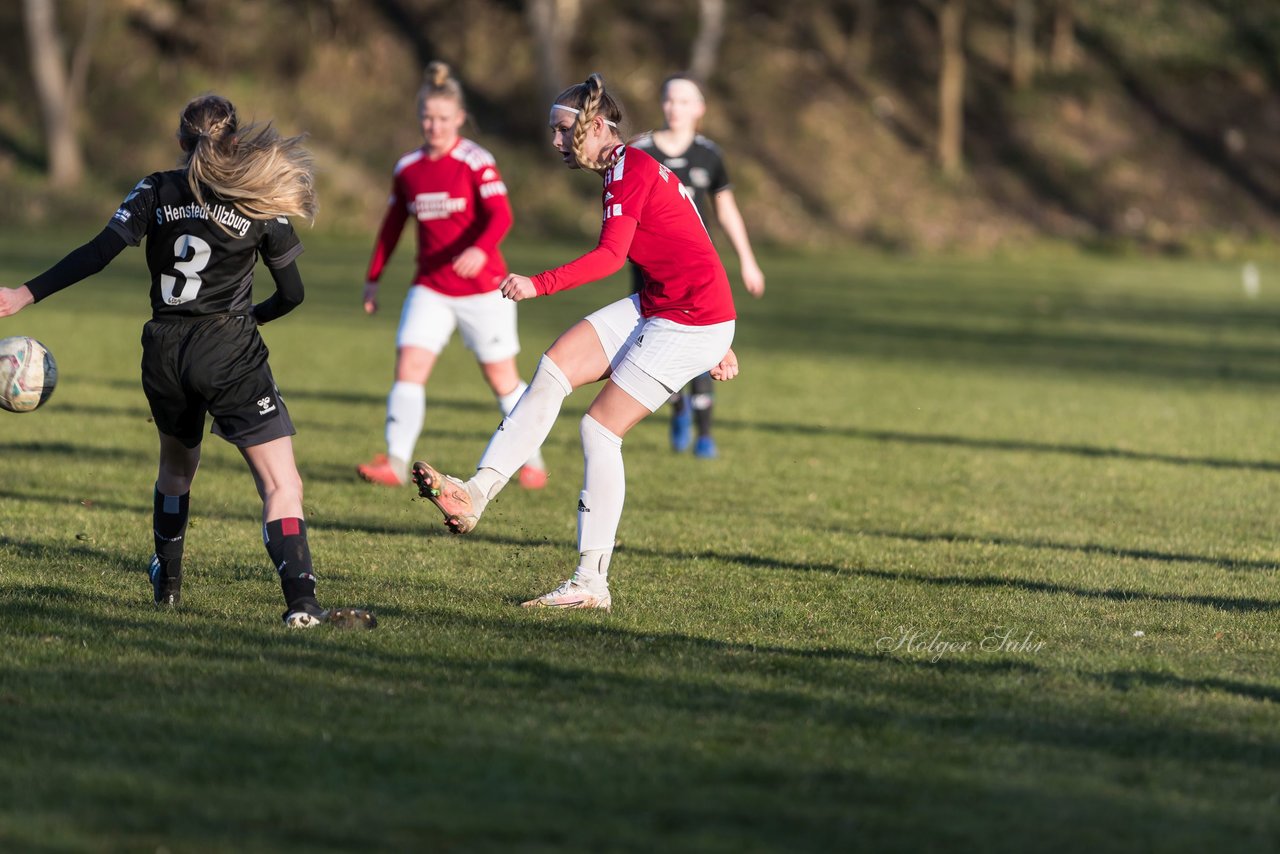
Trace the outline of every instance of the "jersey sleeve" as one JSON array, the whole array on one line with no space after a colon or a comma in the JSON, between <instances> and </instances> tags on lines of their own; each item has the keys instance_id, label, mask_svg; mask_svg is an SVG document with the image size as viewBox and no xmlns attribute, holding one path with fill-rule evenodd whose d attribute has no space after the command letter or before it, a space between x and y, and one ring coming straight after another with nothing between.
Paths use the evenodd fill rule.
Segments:
<instances>
[{"instance_id":1,"label":"jersey sleeve","mask_svg":"<svg viewBox=\"0 0 1280 854\"><path fill-rule=\"evenodd\" d=\"M513 216L508 198L507 188L495 164L490 163L478 169L473 169L471 175L482 212L483 228L473 244L492 257L496 252L500 242L512 226Z\"/></svg>"},{"instance_id":2,"label":"jersey sleeve","mask_svg":"<svg viewBox=\"0 0 1280 854\"><path fill-rule=\"evenodd\" d=\"M273 269L282 269L293 263L303 251L303 246L289 220L282 216L266 221L266 226L260 248L260 253L266 265Z\"/></svg>"},{"instance_id":3,"label":"jersey sleeve","mask_svg":"<svg viewBox=\"0 0 1280 854\"><path fill-rule=\"evenodd\" d=\"M629 216L614 216L605 220L597 247L572 262L532 277L534 288L539 295L545 295L575 287L603 278L620 270L625 262L637 228L637 221Z\"/></svg>"},{"instance_id":4,"label":"jersey sleeve","mask_svg":"<svg viewBox=\"0 0 1280 854\"><path fill-rule=\"evenodd\" d=\"M407 200L398 173L394 179L383 221L376 237L373 252L366 273L366 282L378 282L383 271L399 240L408 216Z\"/></svg>"},{"instance_id":5,"label":"jersey sleeve","mask_svg":"<svg viewBox=\"0 0 1280 854\"><path fill-rule=\"evenodd\" d=\"M152 220L158 197L158 176L154 174L141 180L125 198L106 226L123 238L128 246L138 246L147 233L149 224Z\"/></svg>"},{"instance_id":6,"label":"jersey sleeve","mask_svg":"<svg viewBox=\"0 0 1280 854\"><path fill-rule=\"evenodd\" d=\"M714 161L714 165L711 171L709 189L711 194L714 195L732 187L732 183L728 174L723 157L717 151Z\"/></svg>"}]
</instances>

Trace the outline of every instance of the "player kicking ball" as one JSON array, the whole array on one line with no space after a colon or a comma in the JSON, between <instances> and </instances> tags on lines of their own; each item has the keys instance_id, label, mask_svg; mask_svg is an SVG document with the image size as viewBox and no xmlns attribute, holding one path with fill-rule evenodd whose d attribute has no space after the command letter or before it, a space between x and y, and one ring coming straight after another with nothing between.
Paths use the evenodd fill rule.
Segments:
<instances>
[{"instance_id":1,"label":"player kicking ball","mask_svg":"<svg viewBox=\"0 0 1280 854\"><path fill-rule=\"evenodd\" d=\"M181 604L182 566L192 483L199 465L206 414L214 416L213 431L237 447L248 464L263 503L263 542L279 577L286 604L283 623L290 628L374 628L375 615L356 608L324 609L318 602L302 502L302 482L295 463L291 438L296 431L276 387L258 326L284 316L303 301L304 287L295 261L303 248L287 216L313 218L316 208L311 159L298 138L283 138L269 125L240 128L233 104L217 95L204 95L186 104L176 133L184 158L180 169L153 173L138 183L100 234L41 275L17 289L0 288L0 317L8 316L104 269L127 246L137 246L146 238L153 318L143 328L142 384L160 437L159 469L154 492L153 525L155 552L148 566L154 603L162 608ZM273 276L277 291L261 304L251 304L253 272L259 254Z\"/></svg>"},{"instance_id":2,"label":"player kicking ball","mask_svg":"<svg viewBox=\"0 0 1280 854\"><path fill-rule=\"evenodd\" d=\"M551 142L569 168L590 170L602 176L603 226L597 247L574 261L531 278L510 274L502 281L501 294L514 302L557 292L607 277L621 269L629 255L645 280L641 292L595 311L561 335L543 355L526 392L489 441L474 477L465 481L442 474L425 462L415 462L411 473L420 493L443 512L448 529L460 535L474 529L489 503L547 436L567 396L580 386L603 381L603 386L579 424L584 453L584 481L577 505L579 563L570 577L550 592L522 603L526 607L611 609L608 574L625 495L622 443L626 433L697 375L707 372L721 382L735 377L739 367L731 347L736 319L729 280L688 191L671 171L640 150L623 144L618 128L623 119L620 103L607 92L602 78L595 74L558 95L550 111Z\"/></svg>"}]
</instances>

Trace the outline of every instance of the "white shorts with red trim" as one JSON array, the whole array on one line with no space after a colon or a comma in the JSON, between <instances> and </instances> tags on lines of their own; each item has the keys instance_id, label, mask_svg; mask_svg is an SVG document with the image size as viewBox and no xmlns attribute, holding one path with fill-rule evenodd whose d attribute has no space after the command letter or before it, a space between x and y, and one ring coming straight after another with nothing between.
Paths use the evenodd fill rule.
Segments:
<instances>
[{"instance_id":1,"label":"white shorts with red trim","mask_svg":"<svg viewBox=\"0 0 1280 854\"><path fill-rule=\"evenodd\" d=\"M467 296L447 296L422 285L412 285L405 299L397 339L397 347L412 346L422 348L438 355L446 347L456 327L461 334L464 345L474 353L479 362L487 364L513 358L520 350L517 328L517 310L514 302L503 297L499 291Z\"/></svg>"},{"instance_id":2,"label":"white shorts with red trim","mask_svg":"<svg viewBox=\"0 0 1280 854\"><path fill-rule=\"evenodd\" d=\"M684 387L689 381L716 366L731 348L736 321L703 326L681 324L666 318L644 318L640 313L638 295L632 295L600 309L585 318L595 330L610 362L613 382L651 411L656 411L676 391Z\"/></svg>"}]
</instances>

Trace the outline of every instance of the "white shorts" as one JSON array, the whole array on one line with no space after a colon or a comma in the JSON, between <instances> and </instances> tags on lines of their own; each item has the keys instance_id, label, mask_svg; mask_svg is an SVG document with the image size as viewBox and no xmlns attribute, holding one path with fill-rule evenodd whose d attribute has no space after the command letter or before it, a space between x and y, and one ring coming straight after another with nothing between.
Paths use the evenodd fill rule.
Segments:
<instances>
[{"instance_id":1,"label":"white shorts","mask_svg":"<svg viewBox=\"0 0 1280 854\"><path fill-rule=\"evenodd\" d=\"M705 326L686 325L664 318L645 318L640 314L639 295L632 295L600 309L586 318L595 330L610 362L613 382L653 412L663 405L672 393L684 387L689 381L719 364L732 345L736 322L731 321Z\"/></svg>"},{"instance_id":2,"label":"white shorts","mask_svg":"<svg viewBox=\"0 0 1280 854\"><path fill-rule=\"evenodd\" d=\"M515 302L504 298L499 291L467 296L447 296L424 286L412 285L404 302L397 338L397 347L409 346L422 348L438 355L446 347L456 327L460 331L465 346L474 353L478 361L486 364L513 358L520 350L517 329L517 312Z\"/></svg>"}]
</instances>

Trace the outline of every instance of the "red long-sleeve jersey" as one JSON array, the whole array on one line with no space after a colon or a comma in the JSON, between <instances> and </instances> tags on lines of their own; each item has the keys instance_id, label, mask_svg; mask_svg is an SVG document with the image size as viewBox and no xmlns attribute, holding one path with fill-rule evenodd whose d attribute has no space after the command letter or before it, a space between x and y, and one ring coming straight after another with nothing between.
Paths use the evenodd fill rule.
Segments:
<instances>
[{"instance_id":1,"label":"red long-sleeve jersey","mask_svg":"<svg viewBox=\"0 0 1280 854\"><path fill-rule=\"evenodd\" d=\"M513 222L506 188L493 157L486 149L463 137L445 155L432 159L423 147L401 157L394 168L392 190L367 271L367 281L377 282L399 240L406 220L413 215L418 221L415 285L423 285L448 296L465 296L496 290L508 271L498 246ZM451 269L454 258L473 245L483 250L489 258L477 277L466 280Z\"/></svg>"},{"instance_id":2,"label":"red long-sleeve jersey","mask_svg":"<svg viewBox=\"0 0 1280 854\"><path fill-rule=\"evenodd\" d=\"M620 145L615 163L605 172L602 194L603 225L598 247L572 262L532 278L537 293L547 294L584 284L614 273L630 258L643 274L644 286L640 292L641 313L646 317L663 317L688 325L709 325L735 319L736 315L727 275L693 202L693 195L670 170L640 149Z\"/></svg>"}]
</instances>

